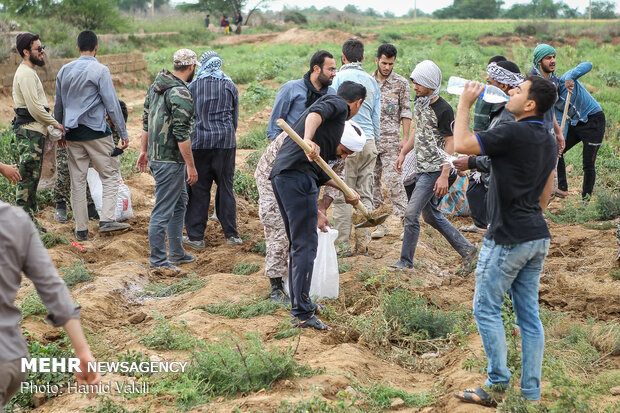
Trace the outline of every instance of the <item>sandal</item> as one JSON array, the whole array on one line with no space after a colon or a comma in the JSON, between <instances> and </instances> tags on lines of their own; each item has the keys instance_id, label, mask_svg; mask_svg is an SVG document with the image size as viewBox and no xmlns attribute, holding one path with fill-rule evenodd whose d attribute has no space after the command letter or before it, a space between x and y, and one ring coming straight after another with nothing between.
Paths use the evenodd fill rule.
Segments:
<instances>
[{"instance_id":1,"label":"sandal","mask_svg":"<svg viewBox=\"0 0 620 413\"><path fill-rule=\"evenodd\" d=\"M324 305L314 302L312 302L312 305L314 314L318 315L322 313L326 308Z\"/></svg>"},{"instance_id":2,"label":"sandal","mask_svg":"<svg viewBox=\"0 0 620 413\"><path fill-rule=\"evenodd\" d=\"M324 323L314 315L308 319L304 321L297 320L296 327L301 328L313 328L317 330L323 331L327 331L331 329L330 328L327 324Z\"/></svg>"},{"instance_id":3,"label":"sandal","mask_svg":"<svg viewBox=\"0 0 620 413\"><path fill-rule=\"evenodd\" d=\"M496 407L498 403L494 398L490 395L481 387L475 387L477 388L472 388L459 392L453 392L453 396L460 400L468 403L472 403L484 406L491 407Z\"/></svg>"}]
</instances>

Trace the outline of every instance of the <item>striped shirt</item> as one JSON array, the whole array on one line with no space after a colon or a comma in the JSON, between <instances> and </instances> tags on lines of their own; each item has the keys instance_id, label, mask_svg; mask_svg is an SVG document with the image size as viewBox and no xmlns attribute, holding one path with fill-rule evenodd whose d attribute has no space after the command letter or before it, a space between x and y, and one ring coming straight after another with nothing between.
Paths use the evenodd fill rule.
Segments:
<instances>
[{"instance_id":1,"label":"striped shirt","mask_svg":"<svg viewBox=\"0 0 620 413\"><path fill-rule=\"evenodd\" d=\"M228 149L236 147L236 132L238 121L238 90L232 81L210 77L205 77L190 84L189 88L194 100L195 124L195 134L192 139L192 149Z\"/></svg>"}]
</instances>

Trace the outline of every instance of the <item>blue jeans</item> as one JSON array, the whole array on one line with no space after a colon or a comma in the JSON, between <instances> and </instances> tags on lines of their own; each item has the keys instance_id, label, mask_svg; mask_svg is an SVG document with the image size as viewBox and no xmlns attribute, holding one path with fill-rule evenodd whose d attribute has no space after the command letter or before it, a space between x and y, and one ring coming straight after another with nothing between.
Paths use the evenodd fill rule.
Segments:
<instances>
[{"instance_id":1,"label":"blue jeans","mask_svg":"<svg viewBox=\"0 0 620 413\"><path fill-rule=\"evenodd\" d=\"M539 306L538 299L540 274L548 251L550 240L546 238L512 245L498 245L494 241L484 238L475 273L475 289L473 305L474 315L488 360L486 385L508 385L511 374L507 367L507 348L504 327L500 313L505 293L510 291L517 322L521 330L522 360L522 370L520 387L523 397L534 400L539 400L541 393L540 383L544 348L544 331L539 316Z\"/></svg>"},{"instance_id":2,"label":"blue jeans","mask_svg":"<svg viewBox=\"0 0 620 413\"><path fill-rule=\"evenodd\" d=\"M171 260L181 259L185 255L185 251L182 245L183 226L188 196L185 183L186 164L182 163L162 162L155 161L150 163L151 172L155 180L155 203L149 225L150 263L150 267L158 267L167 262L167 253L165 239L168 235L169 256Z\"/></svg>"},{"instance_id":3,"label":"blue jeans","mask_svg":"<svg viewBox=\"0 0 620 413\"><path fill-rule=\"evenodd\" d=\"M405 211L404 226L404 235L402 244L400 261L410 266L413 266L413 259L419 236L420 230L420 213L424 218L424 220L443 235L454 249L463 257L470 253L474 247L443 215L438 209L439 201L435 195L433 188L441 172L432 172L428 173L418 173L416 179L416 183Z\"/></svg>"}]
</instances>

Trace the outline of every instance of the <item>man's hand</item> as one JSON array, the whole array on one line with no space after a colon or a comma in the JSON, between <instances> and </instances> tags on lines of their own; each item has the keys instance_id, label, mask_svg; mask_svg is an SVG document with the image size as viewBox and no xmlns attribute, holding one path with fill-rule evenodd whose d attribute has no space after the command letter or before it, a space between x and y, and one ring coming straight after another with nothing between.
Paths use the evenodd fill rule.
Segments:
<instances>
[{"instance_id":1,"label":"man's hand","mask_svg":"<svg viewBox=\"0 0 620 413\"><path fill-rule=\"evenodd\" d=\"M470 108L476 100L481 94L484 91L485 85L479 82L475 81L471 81L466 84L462 93L459 100L459 105L463 104Z\"/></svg>"},{"instance_id":2,"label":"man's hand","mask_svg":"<svg viewBox=\"0 0 620 413\"><path fill-rule=\"evenodd\" d=\"M326 215L326 212L320 209L319 208L318 215L318 223L317 225L319 229L323 232L328 232L328 228L330 227L328 219Z\"/></svg>"},{"instance_id":3,"label":"man's hand","mask_svg":"<svg viewBox=\"0 0 620 413\"><path fill-rule=\"evenodd\" d=\"M194 184L198 181L198 176L196 168L188 165L187 168L187 173L188 177L186 181L190 186Z\"/></svg>"},{"instance_id":4,"label":"man's hand","mask_svg":"<svg viewBox=\"0 0 620 413\"><path fill-rule=\"evenodd\" d=\"M354 192L354 197L352 198L347 198L345 194L345 202L348 204L355 206L360 200L360 196L356 191L352 189L353 194Z\"/></svg>"},{"instance_id":5,"label":"man's hand","mask_svg":"<svg viewBox=\"0 0 620 413\"><path fill-rule=\"evenodd\" d=\"M0 173L7 178L8 181L13 184L16 184L21 181L21 177L18 171L18 167L15 164L11 165L4 164L0 162Z\"/></svg>"},{"instance_id":6,"label":"man's hand","mask_svg":"<svg viewBox=\"0 0 620 413\"><path fill-rule=\"evenodd\" d=\"M440 175L436 182L435 183L433 190L434 190L437 197L441 198L447 194L449 189L448 182L448 176Z\"/></svg>"},{"instance_id":7,"label":"man's hand","mask_svg":"<svg viewBox=\"0 0 620 413\"><path fill-rule=\"evenodd\" d=\"M94 397L97 389L97 385L101 382L101 376L99 372L93 371L89 371L88 366L88 362L95 362L95 360L89 352L86 354L78 357L80 360L80 365L79 365L81 372L74 372L79 385L88 385L87 388L89 390L89 398ZM91 388L94 392L90 392Z\"/></svg>"},{"instance_id":8,"label":"man's hand","mask_svg":"<svg viewBox=\"0 0 620 413\"><path fill-rule=\"evenodd\" d=\"M398 157L394 166L394 170L395 169L397 173L402 174L402 167L405 157L405 155L401 153L400 153Z\"/></svg>"},{"instance_id":9,"label":"man's hand","mask_svg":"<svg viewBox=\"0 0 620 413\"><path fill-rule=\"evenodd\" d=\"M57 129L58 129L64 134L66 134L66 130L64 126L63 125L59 123L60 124L54 125L52 126Z\"/></svg>"},{"instance_id":10,"label":"man's hand","mask_svg":"<svg viewBox=\"0 0 620 413\"><path fill-rule=\"evenodd\" d=\"M453 160L453 164L456 169L460 172L468 170L469 168L468 164L469 156L465 155L460 155L455 159Z\"/></svg>"},{"instance_id":11,"label":"man's hand","mask_svg":"<svg viewBox=\"0 0 620 413\"><path fill-rule=\"evenodd\" d=\"M569 93L573 94L574 86L575 82L574 81L566 80L565 82L565 86Z\"/></svg>"},{"instance_id":12,"label":"man's hand","mask_svg":"<svg viewBox=\"0 0 620 413\"><path fill-rule=\"evenodd\" d=\"M138 171L143 173L147 172L148 164L148 157L146 152L141 152L138 158L136 166L138 170Z\"/></svg>"},{"instance_id":13,"label":"man's hand","mask_svg":"<svg viewBox=\"0 0 620 413\"><path fill-rule=\"evenodd\" d=\"M121 146L118 147L123 150L127 148L129 144L129 138L124 138L126 139L121 139Z\"/></svg>"},{"instance_id":14,"label":"man's hand","mask_svg":"<svg viewBox=\"0 0 620 413\"><path fill-rule=\"evenodd\" d=\"M561 157L563 153L565 146L565 140L563 136L559 134L556 134L556 139L558 146L558 157Z\"/></svg>"},{"instance_id":15,"label":"man's hand","mask_svg":"<svg viewBox=\"0 0 620 413\"><path fill-rule=\"evenodd\" d=\"M304 141L305 142L309 145L312 150L311 152L306 153L307 159L311 162L315 161L320 155L320 149L319 145L314 142L310 139L305 138Z\"/></svg>"},{"instance_id":16,"label":"man's hand","mask_svg":"<svg viewBox=\"0 0 620 413\"><path fill-rule=\"evenodd\" d=\"M62 138L57 141L58 148L59 147L61 149L66 149L67 147L67 142L65 138Z\"/></svg>"}]
</instances>

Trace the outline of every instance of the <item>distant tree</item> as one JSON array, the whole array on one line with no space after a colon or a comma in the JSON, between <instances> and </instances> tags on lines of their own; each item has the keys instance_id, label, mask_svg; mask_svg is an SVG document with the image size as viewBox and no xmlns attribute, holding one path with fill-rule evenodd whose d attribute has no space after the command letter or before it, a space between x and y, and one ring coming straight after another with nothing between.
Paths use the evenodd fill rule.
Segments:
<instances>
[{"instance_id":1,"label":"distant tree","mask_svg":"<svg viewBox=\"0 0 620 413\"><path fill-rule=\"evenodd\" d=\"M418 17L428 16L427 15L426 13L419 9L417 9L417 13L416 14L414 8L408 10L408 11L404 16L404 17L413 18L415 13Z\"/></svg>"},{"instance_id":2,"label":"distant tree","mask_svg":"<svg viewBox=\"0 0 620 413\"><path fill-rule=\"evenodd\" d=\"M561 0L556 3L552 0L533 0L528 4L515 4L505 12L504 17L513 19L534 18L541 18L576 17L578 13L576 9L572 9Z\"/></svg>"},{"instance_id":3,"label":"distant tree","mask_svg":"<svg viewBox=\"0 0 620 413\"><path fill-rule=\"evenodd\" d=\"M387 18L394 18L396 17L394 13L390 11L385 11L384 13L384 17Z\"/></svg>"},{"instance_id":4,"label":"distant tree","mask_svg":"<svg viewBox=\"0 0 620 413\"><path fill-rule=\"evenodd\" d=\"M254 12L267 5L272 0L198 0L198 2L194 4L185 5L184 9L192 10L207 11L214 13L218 12L220 13L224 13L235 16L244 9L248 9L249 10L244 19L244 24L248 24L247 23Z\"/></svg>"},{"instance_id":5,"label":"distant tree","mask_svg":"<svg viewBox=\"0 0 620 413\"><path fill-rule=\"evenodd\" d=\"M40 15L51 12L57 6L56 1L52 0L3 0L2 2L5 9L9 14L24 15Z\"/></svg>"},{"instance_id":6,"label":"distant tree","mask_svg":"<svg viewBox=\"0 0 620 413\"><path fill-rule=\"evenodd\" d=\"M344 8L343 11L347 13L356 14L361 14L361 13L360 9L356 6L351 4L347 4Z\"/></svg>"},{"instance_id":7,"label":"distant tree","mask_svg":"<svg viewBox=\"0 0 620 413\"><path fill-rule=\"evenodd\" d=\"M591 13L591 17L595 19L612 19L616 17L615 9L616 5L613 1L592 1L591 6L592 8Z\"/></svg>"},{"instance_id":8,"label":"distant tree","mask_svg":"<svg viewBox=\"0 0 620 413\"><path fill-rule=\"evenodd\" d=\"M500 9L503 4L503 0L454 0L453 5L436 11L434 12L434 16L441 19L456 18L469 19L467 18L492 19L498 17L500 13Z\"/></svg>"},{"instance_id":9,"label":"distant tree","mask_svg":"<svg viewBox=\"0 0 620 413\"><path fill-rule=\"evenodd\" d=\"M119 27L123 21L117 8L115 0L63 0L60 4L58 10L61 17L66 21L84 30L113 30Z\"/></svg>"},{"instance_id":10,"label":"distant tree","mask_svg":"<svg viewBox=\"0 0 620 413\"><path fill-rule=\"evenodd\" d=\"M372 8L368 7L363 13L363 15L373 17L380 17L381 15L380 13Z\"/></svg>"},{"instance_id":11,"label":"distant tree","mask_svg":"<svg viewBox=\"0 0 620 413\"><path fill-rule=\"evenodd\" d=\"M139 10L145 10L149 9L151 4L151 0L117 0L117 4L119 9L124 11ZM169 4L169 0L155 0L154 3L155 8L157 9L166 4Z\"/></svg>"}]
</instances>

